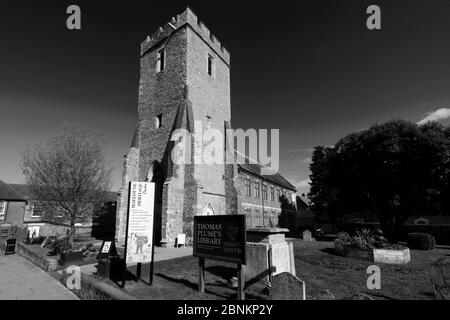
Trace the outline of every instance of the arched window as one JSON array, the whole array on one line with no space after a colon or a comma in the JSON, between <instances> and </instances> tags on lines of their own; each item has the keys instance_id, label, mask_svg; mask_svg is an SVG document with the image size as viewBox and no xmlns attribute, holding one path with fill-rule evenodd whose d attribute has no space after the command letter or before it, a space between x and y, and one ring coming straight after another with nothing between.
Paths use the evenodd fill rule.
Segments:
<instances>
[{"instance_id":1,"label":"arched window","mask_svg":"<svg viewBox=\"0 0 450 320\"><path fill-rule=\"evenodd\" d=\"M203 210L202 215L205 216L211 216L215 215L214 210L210 204L206 206Z\"/></svg>"}]
</instances>

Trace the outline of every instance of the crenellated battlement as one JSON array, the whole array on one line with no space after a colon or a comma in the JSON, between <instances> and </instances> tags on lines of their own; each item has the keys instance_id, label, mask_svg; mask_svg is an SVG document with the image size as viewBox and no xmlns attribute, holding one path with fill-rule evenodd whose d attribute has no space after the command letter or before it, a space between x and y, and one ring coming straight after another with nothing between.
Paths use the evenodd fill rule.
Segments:
<instances>
[{"instance_id":1,"label":"crenellated battlement","mask_svg":"<svg viewBox=\"0 0 450 320\"><path fill-rule=\"evenodd\" d=\"M228 64L230 63L230 55L228 51L212 33L208 28L188 6L186 9L168 22L151 35L146 38L141 44L141 55L143 54L169 36L175 31L187 24L204 39L213 50Z\"/></svg>"}]
</instances>

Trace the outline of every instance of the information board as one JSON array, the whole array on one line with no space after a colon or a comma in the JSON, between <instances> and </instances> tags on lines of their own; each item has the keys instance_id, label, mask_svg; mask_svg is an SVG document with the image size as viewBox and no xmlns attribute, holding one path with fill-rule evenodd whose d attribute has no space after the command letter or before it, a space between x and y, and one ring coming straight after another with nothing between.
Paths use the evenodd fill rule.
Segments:
<instances>
[{"instance_id":1,"label":"information board","mask_svg":"<svg viewBox=\"0 0 450 320\"><path fill-rule=\"evenodd\" d=\"M128 205L128 213L126 251L126 264L149 263L152 261L153 239L154 206L155 194L155 183L139 182L131 182L130 185Z\"/></svg>"},{"instance_id":2,"label":"information board","mask_svg":"<svg viewBox=\"0 0 450 320\"><path fill-rule=\"evenodd\" d=\"M242 264L246 264L246 238L245 215L227 215L225 216L198 216L194 218L194 256L204 258Z\"/></svg>"}]
</instances>

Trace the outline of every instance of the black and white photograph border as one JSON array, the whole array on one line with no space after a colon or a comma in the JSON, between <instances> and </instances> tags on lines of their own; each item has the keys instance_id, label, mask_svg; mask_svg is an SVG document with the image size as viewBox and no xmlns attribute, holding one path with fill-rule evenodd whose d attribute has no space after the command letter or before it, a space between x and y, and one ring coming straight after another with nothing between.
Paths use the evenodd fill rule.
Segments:
<instances>
[{"instance_id":1,"label":"black and white photograph border","mask_svg":"<svg viewBox=\"0 0 450 320\"><path fill-rule=\"evenodd\" d=\"M3 1L0 11L0 300L174 300L172 316L205 318L247 316L270 317L278 312L277 302L297 301L296 306L314 300L450 300L450 20L450 2L444 0L376 1L327 0L315 1L129 1Z\"/></svg>"}]
</instances>

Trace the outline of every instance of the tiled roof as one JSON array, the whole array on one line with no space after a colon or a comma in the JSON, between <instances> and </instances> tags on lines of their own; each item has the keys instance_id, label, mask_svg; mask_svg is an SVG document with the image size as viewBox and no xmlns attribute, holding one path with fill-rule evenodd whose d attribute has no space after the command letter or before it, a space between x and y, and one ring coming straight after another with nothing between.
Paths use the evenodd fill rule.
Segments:
<instances>
[{"instance_id":1,"label":"tiled roof","mask_svg":"<svg viewBox=\"0 0 450 320\"><path fill-rule=\"evenodd\" d=\"M26 201L26 198L22 195L12 188L7 184L0 180L0 200L13 201Z\"/></svg>"},{"instance_id":2,"label":"tiled roof","mask_svg":"<svg viewBox=\"0 0 450 320\"><path fill-rule=\"evenodd\" d=\"M29 187L27 186L29 185L21 184L9 184L7 185L11 188L16 192L25 198L29 199L31 196L31 192Z\"/></svg>"},{"instance_id":3,"label":"tiled roof","mask_svg":"<svg viewBox=\"0 0 450 320\"><path fill-rule=\"evenodd\" d=\"M247 172L255 175L261 177L261 179L266 180L285 188L294 191L296 191L296 187L294 186L282 176L278 173L273 174L275 175L263 176L261 173L262 165L258 164L239 164L238 166L240 170L243 170Z\"/></svg>"}]
</instances>

